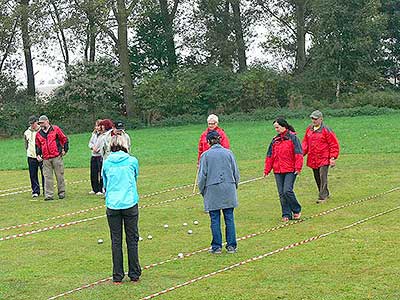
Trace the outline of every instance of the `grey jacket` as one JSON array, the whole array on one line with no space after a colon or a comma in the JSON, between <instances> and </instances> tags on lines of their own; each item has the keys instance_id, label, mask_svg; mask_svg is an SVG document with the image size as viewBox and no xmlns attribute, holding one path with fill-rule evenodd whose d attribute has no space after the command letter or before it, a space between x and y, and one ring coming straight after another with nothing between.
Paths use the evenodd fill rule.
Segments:
<instances>
[{"instance_id":1,"label":"grey jacket","mask_svg":"<svg viewBox=\"0 0 400 300\"><path fill-rule=\"evenodd\" d=\"M204 199L204 209L208 211L229 208L233 208L238 206L237 193L237 188L239 183L240 177L239 171L233 154L230 150L223 148L221 145L217 144L212 146L209 150L203 153L200 158L198 180L198 187Z\"/></svg>"}]
</instances>

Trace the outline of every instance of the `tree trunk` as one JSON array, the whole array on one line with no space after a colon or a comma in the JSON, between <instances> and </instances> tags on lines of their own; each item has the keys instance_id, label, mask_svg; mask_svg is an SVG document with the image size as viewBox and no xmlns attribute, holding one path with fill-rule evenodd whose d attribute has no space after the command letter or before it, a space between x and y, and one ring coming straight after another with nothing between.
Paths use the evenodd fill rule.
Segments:
<instances>
[{"instance_id":1,"label":"tree trunk","mask_svg":"<svg viewBox=\"0 0 400 300\"><path fill-rule=\"evenodd\" d=\"M224 1L224 9L223 13L222 18L223 21L221 25L222 27L222 40L220 46L220 55L221 65L224 67L232 70L233 69L232 58L232 49L229 42L229 36L231 31L230 26L230 18L229 7L230 5L228 1ZM219 18L215 18L216 20Z\"/></svg>"},{"instance_id":2,"label":"tree trunk","mask_svg":"<svg viewBox=\"0 0 400 300\"><path fill-rule=\"evenodd\" d=\"M160 7L162 19L163 28L163 32L166 43L167 50L168 68L171 71L175 69L177 65L177 59L175 45L174 36L173 21L173 17L169 11L168 8L168 4L167 0L159 0Z\"/></svg>"},{"instance_id":3,"label":"tree trunk","mask_svg":"<svg viewBox=\"0 0 400 300\"><path fill-rule=\"evenodd\" d=\"M89 0L89 5L90 9L86 12L89 23L88 29L89 31L89 39L88 43L89 49L89 61L94 63L95 59L95 53L97 30L94 13L92 9L93 7L94 9L95 5L93 2L93 0Z\"/></svg>"},{"instance_id":4,"label":"tree trunk","mask_svg":"<svg viewBox=\"0 0 400 300\"><path fill-rule=\"evenodd\" d=\"M306 0L295 0L296 12L296 25L297 23L296 30L296 73L303 73L306 62L305 38L305 6Z\"/></svg>"},{"instance_id":5,"label":"tree trunk","mask_svg":"<svg viewBox=\"0 0 400 300\"><path fill-rule=\"evenodd\" d=\"M246 53L246 48L244 40L242 25L241 20L240 4L240 0L231 0L231 4L233 12L233 20L236 42L237 51L238 55L239 68L239 72L244 72L247 70Z\"/></svg>"},{"instance_id":6,"label":"tree trunk","mask_svg":"<svg viewBox=\"0 0 400 300\"><path fill-rule=\"evenodd\" d=\"M27 91L29 96L35 96L35 85L33 65L31 50L31 43L29 33L29 27L28 23L29 13L29 0L21 0L20 4L21 8L21 25L20 23L22 35L23 46L25 61L27 76Z\"/></svg>"},{"instance_id":7,"label":"tree trunk","mask_svg":"<svg viewBox=\"0 0 400 300\"><path fill-rule=\"evenodd\" d=\"M126 108L126 112L128 116L132 116L139 113L135 104L134 97L132 78L130 67L129 52L128 46L127 27L127 11L124 0L116 0L117 4L116 15L118 26L118 41L117 45L119 58L120 68L123 75L123 88L124 100Z\"/></svg>"}]
</instances>

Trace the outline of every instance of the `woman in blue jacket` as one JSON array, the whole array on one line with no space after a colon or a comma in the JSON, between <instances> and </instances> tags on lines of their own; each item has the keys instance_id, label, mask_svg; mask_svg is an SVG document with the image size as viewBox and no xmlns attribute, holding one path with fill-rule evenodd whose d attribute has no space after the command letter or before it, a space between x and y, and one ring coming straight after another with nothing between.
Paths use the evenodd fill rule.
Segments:
<instances>
[{"instance_id":1,"label":"woman in blue jacket","mask_svg":"<svg viewBox=\"0 0 400 300\"><path fill-rule=\"evenodd\" d=\"M118 135L114 135L111 141L111 153L105 161L103 165L102 174L104 187L106 191L106 212L111 235L112 247L113 271L113 280L114 284L121 284L124 277L122 242L122 226L125 231L129 266L128 275L133 282L137 282L141 274L141 269L138 256L138 242L139 238L138 227L138 219L139 215L138 206L138 202L139 198L137 190L137 181L139 168L137 159L128 154L128 147L124 139Z\"/></svg>"}]
</instances>

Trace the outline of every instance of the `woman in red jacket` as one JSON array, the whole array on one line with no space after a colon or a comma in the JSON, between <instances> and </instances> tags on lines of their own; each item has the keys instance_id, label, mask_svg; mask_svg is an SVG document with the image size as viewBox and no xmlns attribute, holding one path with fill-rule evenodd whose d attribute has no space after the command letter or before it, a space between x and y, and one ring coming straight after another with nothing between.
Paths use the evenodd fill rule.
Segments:
<instances>
[{"instance_id":1,"label":"woman in red jacket","mask_svg":"<svg viewBox=\"0 0 400 300\"><path fill-rule=\"evenodd\" d=\"M212 114L207 117L208 128L201 134L198 146L198 162L200 159L200 157L203 152L207 151L210 147L207 141L206 137L208 133L209 132L213 130L217 131L219 133L220 137L220 145L225 148L228 149L230 148L229 140L224 131L222 128L218 127L218 118L219 117L214 114Z\"/></svg>"},{"instance_id":2,"label":"woman in red jacket","mask_svg":"<svg viewBox=\"0 0 400 300\"><path fill-rule=\"evenodd\" d=\"M273 138L268 150L265 161L264 176L268 176L272 169L273 170L275 177L281 205L282 211L282 221L287 222L291 219L300 219L301 215L301 206L299 203L293 190L294 185L297 175L301 172L303 163L303 157L301 144L297 136L296 136L294 128L283 118L278 118L272 123L278 135Z\"/></svg>"}]
</instances>

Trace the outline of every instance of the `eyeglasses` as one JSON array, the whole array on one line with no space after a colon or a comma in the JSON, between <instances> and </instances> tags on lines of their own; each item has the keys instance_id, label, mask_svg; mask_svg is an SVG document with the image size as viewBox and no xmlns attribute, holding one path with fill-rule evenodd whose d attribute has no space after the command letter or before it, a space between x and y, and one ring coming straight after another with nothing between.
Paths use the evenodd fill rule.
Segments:
<instances>
[{"instance_id":1,"label":"eyeglasses","mask_svg":"<svg viewBox=\"0 0 400 300\"><path fill-rule=\"evenodd\" d=\"M215 125L217 123L215 122L208 122L208 125Z\"/></svg>"}]
</instances>

